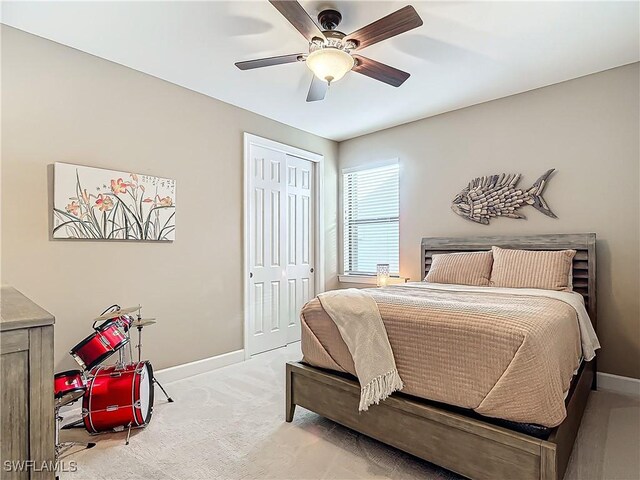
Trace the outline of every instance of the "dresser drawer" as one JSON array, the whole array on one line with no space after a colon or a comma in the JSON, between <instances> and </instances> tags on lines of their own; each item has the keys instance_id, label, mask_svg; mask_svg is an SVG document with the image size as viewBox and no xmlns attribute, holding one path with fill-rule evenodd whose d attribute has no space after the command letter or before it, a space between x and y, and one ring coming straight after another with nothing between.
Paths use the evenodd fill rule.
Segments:
<instances>
[{"instance_id":1,"label":"dresser drawer","mask_svg":"<svg viewBox=\"0 0 640 480\"><path fill-rule=\"evenodd\" d=\"M28 329L22 329L20 330L15 330L5 331L0 333L0 350L3 355L17 352L29 349L29 336Z\"/></svg>"}]
</instances>

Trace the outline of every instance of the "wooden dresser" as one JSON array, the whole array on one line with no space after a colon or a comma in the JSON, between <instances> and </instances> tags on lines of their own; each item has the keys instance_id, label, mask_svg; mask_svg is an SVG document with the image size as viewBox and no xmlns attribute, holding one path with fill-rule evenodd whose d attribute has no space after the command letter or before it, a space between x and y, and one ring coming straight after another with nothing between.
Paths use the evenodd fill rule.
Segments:
<instances>
[{"instance_id":1,"label":"wooden dresser","mask_svg":"<svg viewBox=\"0 0 640 480\"><path fill-rule=\"evenodd\" d=\"M0 446L1 456L0 475L1 479L54 479L54 448L53 333L54 317L12 287L2 286L0 292L0 395L1 399Z\"/></svg>"}]
</instances>

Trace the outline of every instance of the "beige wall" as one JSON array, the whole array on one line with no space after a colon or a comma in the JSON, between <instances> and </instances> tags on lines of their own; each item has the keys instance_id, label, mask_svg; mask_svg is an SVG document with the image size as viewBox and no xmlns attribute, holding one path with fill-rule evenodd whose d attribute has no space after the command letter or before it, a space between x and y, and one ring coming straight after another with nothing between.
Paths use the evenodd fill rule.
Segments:
<instances>
[{"instance_id":1,"label":"beige wall","mask_svg":"<svg viewBox=\"0 0 640 480\"><path fill-rule=\"evenodd\" d=\"M145 354L159 369L242 348L242 132L247 131L325 155L325 268L328 287L335 286L340 238L336 222L337 154L343 167L399 156L401 167L401 274L419 278L419 243L422 236L596 231L599 239L599 332L603 347L600 370L640 378L639 231L639 77L637 64L427 119L337 144L126 68L7 27L2 27L2 282L12 284L56 315L56 369L74 366L66 351L89 332L90 318L113 301L124 305L143 303L145 315L160 317L160 323L146 331ZM56 160L177 178L179 208L176 241L170 244L57 241L49 240L50 167ZM450 199L474 176L506 171L523 173L522 185L529 186L546 168L558 168L544 196L560 218L554 221L527 207L528 221L499 219L487 227L470 223L450 212Z\"/></svg>"},{"instance_id":2,"label":"beige wall","mask_svg":"<svg viewBox=\"0 0 640 480\"><path fill-rule=\"evenodd\" d=\"M159 317L158 325L145 330L145 355L159 369L243 348L242 277L242 204L243 132L246 131L325 155L325 167L327 244L336 244L336 165L337 144L152 77L8 27L2 27L2 282L12 284L56 316L55 342L57 370L75 365L65 352L90 332L91 318L113 302L123 305L142 303L145 315ZM169 244L49 240L49 196L51 192L50 165L58 161L145 173L177 179L177 241ZM326 275L330 282L336 274L335 248L326 254Z\"/></svg>"},{"instance_id":3,"label":"beige wall","mask_svg":"<svg viewBox=\"0 0 640 480\"><path fill-rule=\"evenodd\" d=\"M603 348L599 356L600 371L640 378L640 343L639 132L639 70L638 63L396 127L339 143L340 168L399 156L401 171L400 261L402 274L416 280L420 272L419 246L421 237L430 236L596 232L598 236L598 287L599 335ZM558 171L551 179L544 196L559 219L551 219L531 208L523 209L529 220L497 219L487 226L473 224L450 211L451 200L473 177L504 172L522 173L521 186L529 187L548 167Z\"/></svg>"}]
</instances>

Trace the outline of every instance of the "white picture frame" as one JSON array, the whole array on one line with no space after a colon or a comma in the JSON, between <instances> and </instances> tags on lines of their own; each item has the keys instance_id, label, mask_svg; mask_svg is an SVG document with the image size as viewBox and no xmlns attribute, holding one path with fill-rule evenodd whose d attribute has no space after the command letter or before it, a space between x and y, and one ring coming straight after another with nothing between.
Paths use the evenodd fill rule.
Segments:
<instances>
[{"instance_id":1,"label":"white picture frame","mask_svg":"<svg viewBox=\"0 0 640 480\"><path fill-rule=\"evenodd\" d=\"M52 236L56 239L71 239L153 241L175 241L176 193L176 184L175 180L155 176L56 162L54 166L54 190Z\"/></svg>"}]
</instances>

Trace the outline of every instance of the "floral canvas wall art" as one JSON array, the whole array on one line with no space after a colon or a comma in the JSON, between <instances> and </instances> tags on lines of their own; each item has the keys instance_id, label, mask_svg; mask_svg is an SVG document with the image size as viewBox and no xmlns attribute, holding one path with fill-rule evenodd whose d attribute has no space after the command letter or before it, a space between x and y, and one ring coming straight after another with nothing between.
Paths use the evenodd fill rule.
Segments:
<instances>
[{"instance_id":1,"label":"floral canvas wall art","mask_svg":"<svg viewBox=\"0 0 640 480\"><path fill-rule=\"evenodd\" d=\"M122 240L171 241L175 239L176 189L175 180L152 176L55 162L54 176L53 237L60 238Z\"/></svg>"}]
</instances>

